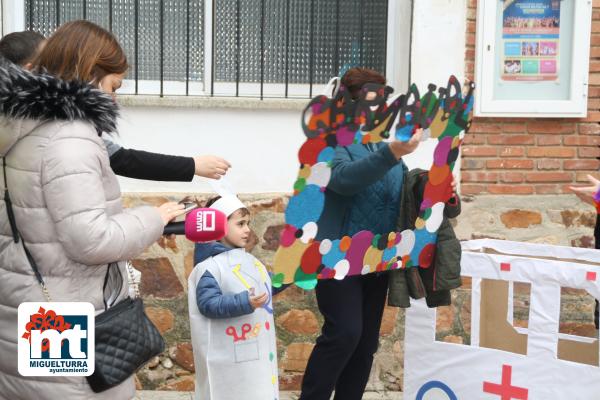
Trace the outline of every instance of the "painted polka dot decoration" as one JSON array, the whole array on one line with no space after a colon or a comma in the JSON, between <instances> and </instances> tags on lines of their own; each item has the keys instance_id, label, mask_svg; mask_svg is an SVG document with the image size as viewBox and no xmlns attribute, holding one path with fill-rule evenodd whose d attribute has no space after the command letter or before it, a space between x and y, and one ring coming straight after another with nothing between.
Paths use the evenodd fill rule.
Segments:
<instances>
[{"instance_id":1,"label":"painted polka dot decoration","mask_svg":"<svg viewBox=\"0 0 600 400\"><path fill-rule=\"evenodd\" d=\"M273 282L274 287L290 284L309 290L315 287L319 279L343 279L347 277L403 268L430 268L434 258L438 230L442 222L445 204L451 197L452 172L465 134L471 125L475 84L469 81L464 91L457 79L452 75L444 88L429 84L426 94L421 97L416 85L412 85L407 93L390 99L393 89L385 85L369 84L363 87L357 100L352 100L349 91L342 85L332 98L323 95L313 98L302 113L302 127L307 139L300 148L298 156L300 167L297 178L293 185L293 193L285 212L285 227L281 234L279 247L275 256ZM331 167L337 146L347 146L358 143L377 143L390 140L392 131L396 140L407 141L418 128L424 128L424 137L438 139L436 146L415 229L383 234L361 231L349 237L316 240L319 229L318 223L324 208L326 189L331 177Z\"/></svg>"}]
</instances>

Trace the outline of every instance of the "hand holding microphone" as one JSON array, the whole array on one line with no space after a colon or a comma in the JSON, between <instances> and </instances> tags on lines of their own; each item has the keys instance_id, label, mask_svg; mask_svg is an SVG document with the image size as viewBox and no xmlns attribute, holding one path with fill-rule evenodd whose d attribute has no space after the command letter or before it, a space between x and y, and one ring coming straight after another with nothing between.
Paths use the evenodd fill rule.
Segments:
<instances>
[{"instance_id":1,"label":"hand holding microphone","mask_svg":"<svg viewBox=\"0 0 600 400\"><path fill-rule=\"evenodd\" d=\"M174 202L167 202L158 207L157 208L159 212L164 224L166 225L173 219L185 213L184 206L183 204L179 204Z\"/></svg>"}]
</instances>

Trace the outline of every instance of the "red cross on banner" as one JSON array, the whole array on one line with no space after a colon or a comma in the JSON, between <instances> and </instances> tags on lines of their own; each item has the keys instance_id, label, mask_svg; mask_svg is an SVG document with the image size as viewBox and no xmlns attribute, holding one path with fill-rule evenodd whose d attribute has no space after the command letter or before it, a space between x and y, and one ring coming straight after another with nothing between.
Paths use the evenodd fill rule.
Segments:
<instances>
[{"instance_id":1,"label":"red cross on banner","mask_svg":"<svg viewBox=\"0 0 600 400\"><path fill-rule=\"evenodd\" d=\"M489 382L483 382L483 392L494 394L501 396L501 400L510 400L514 399L521 400L528 400L528 389L517 387L511 385L512 375L512 366L508 365L502 365L502 383L498 384Z\"/></svg>"}]
</instances>

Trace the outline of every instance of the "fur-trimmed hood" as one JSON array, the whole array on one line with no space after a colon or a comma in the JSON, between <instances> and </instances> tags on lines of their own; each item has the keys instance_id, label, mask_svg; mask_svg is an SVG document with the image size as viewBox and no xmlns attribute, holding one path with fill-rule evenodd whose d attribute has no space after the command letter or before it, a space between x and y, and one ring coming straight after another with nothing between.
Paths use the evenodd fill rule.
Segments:
<instances>
[{"instance_id":1,"label":"fur-trimmed hood","mask_svg":"<svg viewBox=\"0 0 600 400\"><path fill-rule=\"evenodd\" d=\"M105 132L109 133L115 131L118 114L118 107L110 96L86 83L78 81L64 81L45 73L33 73L4 60L0 60L0 155L5 155L19 139L29 134L32 130L43 122L55 120L73 121L78 120L88 122L100 133Z\"/></svg>"}]
</instances>

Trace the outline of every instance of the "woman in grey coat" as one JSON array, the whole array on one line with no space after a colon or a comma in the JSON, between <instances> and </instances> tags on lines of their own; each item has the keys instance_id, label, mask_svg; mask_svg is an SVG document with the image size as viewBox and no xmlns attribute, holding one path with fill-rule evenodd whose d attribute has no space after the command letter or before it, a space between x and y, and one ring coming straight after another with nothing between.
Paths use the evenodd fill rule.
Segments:
<instances>
[{"instance_id":1,"label":"woman in grey coat","mask_svg":"<svg viewBox=\"0 0 600 400\"><path fill-rule=\"evenodd\" d=\"M104 310L103 284L108 263L119 262L120 275L126 280L128 275L123 261L137 256L162 235L164 224L182 213L181 206L169 202L157 208L149 206L123 209L118 182L110 167L108 155L100 133L114 131L118 109L110 95L117 88L127 69L126 58L120 46L110 33L90 22L76 21L64 25L51 37L35 63L43 73L34 74L12 65L0 65L0 155L6 164L6 180L13 206L16 222L22 241L15 242L8 220L4 195L5 181L0 178L0 276L0 399L129 399L135 395L133 376L120 385L102 393L93 393L84 377L24 377L17 372L17 308L21 302L42 302L46 299L27 260L22 242L26 244L41 272L52 300L62 302L91 302L98 313ZM127 285L123 285L115 302L127 296Z\"/></svg>"}]
</instances>

